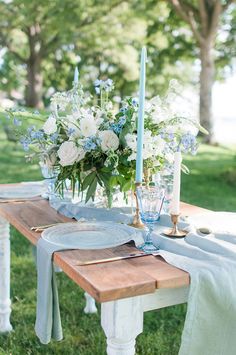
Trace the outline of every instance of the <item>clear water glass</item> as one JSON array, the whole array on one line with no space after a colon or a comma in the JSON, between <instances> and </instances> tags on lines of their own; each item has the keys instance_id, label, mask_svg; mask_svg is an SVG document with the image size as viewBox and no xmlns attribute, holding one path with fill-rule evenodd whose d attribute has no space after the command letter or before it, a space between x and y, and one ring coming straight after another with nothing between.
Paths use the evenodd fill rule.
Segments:
<instances>
[{"instance_id":1,"label":"clear water glass","mask_svg":"<svg viewBox=\"0 0 236 355\"><path fill-rule=\"evenodd\" d=\"M139 203L140 215L141 219L147 228L148 230L145 240L144 245L140 248L146 252L150 252L158 250L159 248L153 244L152 238L151 236L154 228L154 224L159 220L164 201L164 188L158 185L156 186L150 186L148 187L144 186L137 188L137 195Z\"/></svg>"}]
</instances>

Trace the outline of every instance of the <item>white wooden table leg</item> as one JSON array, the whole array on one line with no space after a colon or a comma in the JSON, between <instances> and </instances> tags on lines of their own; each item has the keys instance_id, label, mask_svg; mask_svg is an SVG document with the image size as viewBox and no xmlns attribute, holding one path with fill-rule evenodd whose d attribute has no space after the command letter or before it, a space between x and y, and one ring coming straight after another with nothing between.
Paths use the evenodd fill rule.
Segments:
<instances>
[{"instance_id":1,"label":"white wooden table leg","mask_svg":"<svg viewBox=\"0 0 236 355\"><path fill-rule=\"evenodd\" d=\"M134 297L132 298L122 299L120 300L102 303L101 314L101 322L102 326L107 338L107 355L135 355L135 340L137 336L142 332L143 328L143 311L141 299L140 297Z\"/></svg>"},{"instance_id":2,"label":"white wooden table leg","mask_svg":"<svg viewBox=\"0 0 236 355\"><path fill-rule=\"evenodd\" d=\"M0 216L0 332L10 332L12 329L10 322L11 307L10 292L10 236L9 223L4 219Z\"/></svg>"},{"instance_id":3,"label":"white wooden table leg","mask_svg":"<svg viewBox=\"0 0 236 355\"><path fill-rule=\"evenodd\" d=\"M97 313L97 309L94 298L90 296L86 291L84 295L86 300L86 305L84 309L84 311L86 314L93 313Z\"/></svg>"}]
</instances>

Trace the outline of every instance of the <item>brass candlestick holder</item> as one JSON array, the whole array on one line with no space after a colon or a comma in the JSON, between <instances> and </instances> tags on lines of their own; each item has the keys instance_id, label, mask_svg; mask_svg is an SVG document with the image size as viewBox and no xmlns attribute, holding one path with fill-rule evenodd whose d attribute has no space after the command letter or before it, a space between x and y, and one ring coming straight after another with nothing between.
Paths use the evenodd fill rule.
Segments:
<instances>
[{"instance_id":1,"label":"brass candlestick holder","mask_svg":"<svg viewBox=\"0 0 236 355\"><path fill-rule=\"evenodd\" d=\"M171 214L171 220L173 224L173 228L168 230L164 231L164 233L166 236L178 238L185 237L187 234L187 232L183 230L179 230L178 228L179 214Z\"/></svg>"},{"instance_id":2,"label":"brass candlestick holder","mask_svg":"<svg viewBox=\"0 0 236 355\"><path fill-rule=\"evenodd\" d=\"M136 205L135 214L133 220L133 222L129 225L136 228L140 228L140 229L144 228L144 225L141 220L139 211L140 211L138 198L137 195L137 188L141 186L143 184L139 183L135 183L135 190L134 194Z\"/></svg>"}]
</instances>

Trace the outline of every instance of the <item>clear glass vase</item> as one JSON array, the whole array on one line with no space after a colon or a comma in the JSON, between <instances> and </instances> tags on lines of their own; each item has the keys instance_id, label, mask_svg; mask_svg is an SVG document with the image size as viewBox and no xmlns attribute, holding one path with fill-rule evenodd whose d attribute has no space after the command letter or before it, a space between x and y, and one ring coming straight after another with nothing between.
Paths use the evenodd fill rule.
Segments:
<instances>
[{"instance_id":1,"label":"clear glass vase","mask_svg":"<svg viewBox=\"0 0 236 355\"><path fill-rule=\"evenodd\" d=\"M48 199L49 199L56 195L55 185L57 177L59 172L57 168L53 166L49 166L48 164L43 161L40 161L39 165L40 165L42 175L44 178L44 182L46 187L46 191L42 196L43 198Z\"/></svg>"},{"instance_id":2,"label":"clear glass vase","mask_svg":"<svg viewBox=\"0 0 236 355\"><path fill-rule=\"evenodd\" d=\"M165 171L158 173L155 177L155 184L157 184L164 189L165 193L165 196L162 211L166 214L170 214L170 208L173 195L173 172L171 171L167 172Z\"/></svg>"}]
</instances>

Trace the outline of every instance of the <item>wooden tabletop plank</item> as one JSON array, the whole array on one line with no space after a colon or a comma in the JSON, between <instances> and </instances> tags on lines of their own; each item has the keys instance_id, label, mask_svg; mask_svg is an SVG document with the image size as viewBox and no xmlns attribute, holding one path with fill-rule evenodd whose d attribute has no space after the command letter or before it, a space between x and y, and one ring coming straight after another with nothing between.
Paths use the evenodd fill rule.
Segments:
<instances>
[{"instance_id":1,"label":"wooden tabletop plank","mask_svg":"<svg viewBox=\"0 0 236 355\"><path fill-rule=\"evenodd\" d=\"M137 268L131 265L124 260L114 262L83 266L76 266L76 261L81 260L81 255L84 251L75 250L73 251L55 252L54 260L63 270L66 274L99 302L103 302L117 299L150 293L154 292L156 288L156 282L154 278L141 271L137 273ZM104 256L102 251L97 251L98 256ZM155 258L152 256L146 256L143 258ZM91 257L86 259L91 260Z\"/></svg>"},{"instance_id":2,"label":"wooden tabletop plank","mask_svg":"<svg viewBox=\"0 0 236 355\"><path fill-rule=\"evenodd\" d=\"M30 228L34 226L45 225L55 223L71 222L72 220L60 214L55 210L49 206L49 202L44 199L38 200L37 201L32 199L26 202L16 202L0 204L0 213L5 219L28 239L32 244L36 245L38 240L42 235L33 231L32 232Z\"/></svg>"},{"instance_id":3,"label":"wooden tabletop plank","mask_svg":"<svg viewBox=\"0 0 236 355\"><path fill-rule=\"evenodd\" d=\"M84 266L75 266L79 261L103 258L127 253L127 246L119 246L121 247L98 250L69 250L54 253L54 260L71 279L94 297L97 301L102 302L154 292L156 288L177 287L185 286L189 284L189 274L170 265L160 258L152 256L146 256L142 258L132 259L100 264ZM71 222L71 219L62 216L49 206L48 201L42 200L2 204L0 202L0 215L6 219L32 243L35 245L40 237L40 233L36 233L30 230L31 226L44 225L59 222ZM183 216L206 211L208 211L182 202L181 209Z\"/></svg>"}]
</instances>

